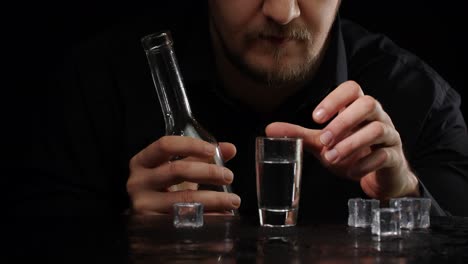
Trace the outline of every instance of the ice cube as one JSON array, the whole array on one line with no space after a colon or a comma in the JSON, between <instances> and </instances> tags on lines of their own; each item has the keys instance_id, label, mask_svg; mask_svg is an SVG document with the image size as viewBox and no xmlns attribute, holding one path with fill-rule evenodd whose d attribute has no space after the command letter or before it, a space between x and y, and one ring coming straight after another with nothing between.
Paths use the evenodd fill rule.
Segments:
<instances>
[{"instance_id":1,"label":"ice cube","mask_svg":"<svg viewBox=\"0 0 468 264\"><path fill-rule=\"evenodd\" d=\"M199 203L174 203L173 206L174 214L174 218L173 223L176 228L197 228L203 226L203 204Z\"/></svg>"},{"instance_id":2,"label":"ice cube","mask_svg":"<svg viewBox=\"0 0 468 264\"><path fill-rule=\"evenodd\" d=\"M370 227L372 220L372 210L379 208L380 204L379 200L371 199L354 198L348 200L348 211L349 209L348 225L354 227Z\"/></svg>"},{"instance_id":3,"label":"ice cube","mask_svg":"<svg viewBox=\"0 0 468 264\"><path fill-rule=\"evenodd\" d=\"M392 208L380 208L378 209L374 209L373 211L371 231L373 235L376 235L380 237L389 237L400 236L401 232L400 225L400 209Z\"/></svg>"},{"instance_id":4,"label":"ice cube","mask_svg":"<svg viewBox=\"0 0 468 264\"><path fill-rule=\"evenodd\" d=\"M397 208L401 210L401 218L400 222L401 228L406 229L411 229L428 228L430 225L430 214L431 200L428 198L415 198L405 197L403 198L396 198L390 200L390 207Z\"/></svg>"}]
</instances>

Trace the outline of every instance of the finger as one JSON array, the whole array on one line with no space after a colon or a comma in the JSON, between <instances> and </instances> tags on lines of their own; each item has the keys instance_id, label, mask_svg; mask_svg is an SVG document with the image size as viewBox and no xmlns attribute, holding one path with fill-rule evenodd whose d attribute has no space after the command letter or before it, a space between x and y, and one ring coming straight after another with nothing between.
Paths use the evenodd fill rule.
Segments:
<instances>
[{"instance_id":1,"label":"finger","mask_svg":"<svg viewBox=\"0 0 468 264\"><path fill-rule=\"evenodd\" d=\"M390 148L384 148L378 150L368 157L359 162L355 169L357 171L351 171L356 175L363 175L360 183L363 190L367 195L380 199L387 199L390 197L397 197L406 192L409 185L405 180L409 178L404 177L404 173L401 169L401 159L398 158L399 154L397 150ZM417 186L417 178L415 178L415 186Z\"/></svg>"},{"instance_id":2,"label":"finger","mask_svg":"<svg viewBox=\"0 0 468 264\"><path fill-rule=\"evenodd\" d=\"M349 169L348 176L354 179L358 179L363 177L370 173L387 168L391 168L396 166L398 158L397 159L397 154L395 150L391 148L380 148L360 160L352 167ZM382 182L380 186L389 186L383 182Z\"/></svg>"},{"instance_id":3,"label":"finger","mask_svg":"<svg viewBox=\"0 0 468 264\"><path fill-rule=\"evenodd\" d=\"M364 95L364 94L360 86L356 82L352 81L347 81L340 85L323 99L315 109L312 115L314 121L320 124L327 121L344 108L353 102L358 98Z\"/></svg>"},{"instance_id":4,"label":"finger","mask_svg":"<svg viewBox=\"0 0 468 264\"><path fill-rule=\"evenodd\" d=\"M227 162L235 156L237 151L235 145L226 142L222 142L220 143L219 144L219 148L223 162ZM202 161L208 163L214 163L213 157L207 157L203 158L195 157L185 157L184 160L189 161Z\"/></svg>"},{"instance_id":5,"label":"finger","mask_svg":"<svg viewBox=\"0 0 468 264\"><path fill-rule=\"evenodd\" d=\"M353 155L357 151L364 148L377 145L384 147L394 146L401 144L400 138L398 132L393 127L381 122L375 121L368 124L354 133L350 135L334 145L333 148L327 150L322 156L330 163L333 164L337 163L346 158Z\"/></svg>"},{"instance_id":6,"label":"finger","mask_svg":"<svg viewBox=\"0 0 468 264\"><path fill-rule=\"evenodd\" d=\"M318 130L304 128L304 127L288 123L280 122L276 122L270 124L266 127L265 132L268 137L293 137L302 138L305 146L310 149L316 152L322 148L322 144L319 140L320 131Z\"/></svg>"},{"instance_id":7,"label":"finger","mask_svg":"<svg viewBox=\"0 0 468 264\"><path fill-rule=\"evenodd\" d=\"M152 213L156 212L163 213L168 213L172 212L172 207L174 203L198 202L204 204L204 210L212 212L216 211L219 212L223 212L239 208L241 201L240 197L238 195L231 193L211 191L200 191L184 190L186 191L170 192L147 192L142 194L134 200L133 206L133 210L140 213Z\"/></svg>"},{"instance_id":8,"label":"finger","mask_svg":"<svg viewBox=\"0 0 468 264\"><path fill-rule=\"evenodd\" d=\"M178 160L176 161L170 162L156 168L146 170L139 184L145 189L164 190L169 187L186 181L203 184L224 185L231 184L234 176L232 171L225 167L220 166L203 162L198 162L182 160Z\"/></svg>"},{"instance_id":9,"label":"finger","mask_svg":"<svg viewBox=\"0 0 468 264\"><path fill-rule=\"evenodd\" d=\"M171 159L176 156L194 156L204 158L213 157L217 148L212 144L199 139L189 137L177 136L164 136L147 147L134 156L130 162L131 166L139 165L148 168L155 167Z\"/></svg>"},{"instance_id":10,"label":"finger","mask_svg":"<svg viewBox=\"0 0 468 264\"><path fill-rule=\"evenodd\" d=\"M215 216L233 216L232 211L213 211L211 212L207 212L203 213L206 215Z\"/></svg>"},{"instance_id":11,"label":"finger","mask_svg":"<svg viewBox=\"0 0 468 264\"><path fill-rule=\"evenodd\" d=\"M236 155L237 151L235 145L227 142L221 142L220 141L219 146L225 163L226 162L230 160Z\"/></svg>"},{"instance_id":12,"label":"finger","mask_svg":"<svg viewBox=\"0 0 468 264\"><path fill-rule=\"evenodd\" d=\"M322 131L320 138L321 143L326 146L331 146L347 135L352 130L360 127L364 122L373 121L380 121L392 127L394 127L390 118L382 108L379 102L370 96L363 96L359 98L343 111L334 118Z\"/></svg>"},{"instance_id":13,"label":"finger","mask_svg":"<svg viewBox=\"0 0 468 264\"><path fill-rule=\"evenodd\" d=\"M348 157L341 159L338 163L334 164L329 163L326 159L322 158L321 161L323 165L333 171L339 175L343 175L348 177L349 168L353 167L357 162L372 152L371 148L367 147L361 149L356 151L351 155L347 156Z\"/></svg>"}]
</instances>

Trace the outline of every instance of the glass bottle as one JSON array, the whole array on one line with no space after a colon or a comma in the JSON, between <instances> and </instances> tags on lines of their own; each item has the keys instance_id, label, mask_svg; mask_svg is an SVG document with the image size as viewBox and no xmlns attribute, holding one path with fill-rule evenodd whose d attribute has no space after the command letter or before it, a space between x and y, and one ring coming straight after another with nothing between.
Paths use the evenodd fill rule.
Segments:
<instances>
[{"instance_id":1,"label":"glass bottle","mask_svg":"<svg viewBox=\"0 0 468 264\"><path fill-rule=\"evenodd\" d=\"M177 135L198 138L211 143L217 147L213 162L218 165L224 166L224 162L216 139L198 123L192 114L188 98L186 94L183 79L178 64L173 47L173 42L170 31L163 31L145 36L141 40L150 67L153 80L157 93L158 98L163 112L165 123L166 135ZM171 187L170 190L199 189L205 189L228 192L232 192L230 185L217 186L213 185L205 185L185 182ZM178 160L178 157L173 158Z\"/></svg>"}]
</instances>

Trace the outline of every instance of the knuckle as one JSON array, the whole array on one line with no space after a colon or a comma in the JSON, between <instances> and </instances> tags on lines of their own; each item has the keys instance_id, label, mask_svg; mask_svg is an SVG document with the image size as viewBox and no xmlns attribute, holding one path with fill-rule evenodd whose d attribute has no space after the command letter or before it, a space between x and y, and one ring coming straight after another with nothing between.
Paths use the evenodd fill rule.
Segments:
<instances>
[{"instance_id":1,"label":"knuckle","mask_svg":"<svg viewBox=\"0 0 468 264\"><path fill-rule=\"evenodd\" d=\"M385 162L388 162L391 156L388 149L383 148L382 150L381 148L381 152L382 158Z\"/></svg>"},{"instance_id":2,"label":"knuckle","mask_svg":"<svg viewBox=\"0 0 468 264\"><path fill-rule=\"evenodd\" d=\"M228 209L232 207L232 205L231 200L229 195L223 195L223 197L219 199L216 199L215 203L212 205L221 210L226 209Z\"/></svg>"},{"instance_id":3,"label":"knuckle","mask_svg":"<svg viewBox=\"0 0 468 264\"><path fill-rule=\"evenodd\" d=\"M352 80L350 80L349 82L348 80L349 87L352 91L353 94L358 95L362 94L362 90L360 85L356 82Z\"/></svg>"},{"instance_id":4,"label":"knuckle","mask_svg":"<svg viewBox=\"0 0 468 264\"><path fill-rule=\"evenodd\" d=\"M375 121L370 124L371 131L374 138L379 138L385 135L386 133L386 127L383 123L376 121Z\"/></svg>"},{"instance_id":5,"label":"knuckle","mask_svg":"<svg viewBox=\"0 0 468 264\"><path fill-rule=\"evenodd\" d=\"M189 149L196 152L202 152L203 150L203 141L199 139L190 137L185 137L183 141L187 143L184 143L187 148L188 149Z\"/></svg>"},{"instance_id":6,"label":"knuckle","mask_svg":"<svg viewBox=\"0 0 468 264\"><path fill-rule=\"evenodd\" d=\"M190 149L194 149L195 150L201 147L200 146L200 145L198 141L196 140L189 140L189 143L188 144Z\"/></svg>"},{"instance_id":7,"label":"knuckle","mask_svg":"<svg viewBox=\"0 0 468 264\"><path fill-rule=\"evenodd\" d=\"M377 110L379 104L378 103L372 96L366 95L360 99L365 109L369 112L373 112Z\"/></svg>"},{"instance_id":8,"label":"knuckle","mask_svg":"<svg viewBox=\"0 0 468 264\"><path fill-rule=\"evenodd\" d=\"M210 163L207 167L208 172L208 176L209 178L213 178L217 177L217 176L222 174L221 169L219 166L211 164Z\"/></svg>"},{"instance_id":9,"label":"knuckle","mask_svg":"<svg viewBox=\"0 0 468 264\"><path fill-rule=\"evenodd\" d=\"M337 131L339 131L347 128L350 127L351 124L349 120L345 119L342 115L339 115L335 118L334 122L334 126L335 126Z\"/></svg>"},{"instance_id":10,"label":"knuckle","mask_svg":"<svg viewBox=\"0 0 468 264\"><path fill-rule=\"evenodd\" d=\"M137 161L138 157L137 159L138 154L134 155L130 160L129 163L129 167L130 169L135 168L138 160Z\"/></svg>"},{"instance_id":11,"label":"knuckle","mask_svg":"<svg viewBox=\"0 0 468 264\"><path fill-rule=\"evenodd\" d=\"M210 201L210 206L215 210L220 210L224 209L224 208L226 204L227 198L223 197L222 198L212 199L212 201Z\"/></svg>"},{"instance_id":12,"label":"knuckle","mask_svg":"<svg viewBox=\"0 0 468 264\"><path fill-rule=\"evenodd\" d=\"M176 177L189 169L190 165L189 163L181 161L174 161L169 163L168 164L168 172L170 176Z\"/></svg>"},{"instance_id":13,"label":"knuckle","mask_svg":"<svg viewBox=\"0 0 468 264\"><path fill-rule=\"evenodd\" d=\"M143 153L139 152L132 157L129 162L129 168L131 171L137 169L140 165L141 167L141 156L142 154Z\"/></svg>"},{"instance_id":14,"label":"knuckle","mask_svg":"<svg viewBox=\"0 0 468 264\"><path fill-rule=\"evenodd\" d=\"M353 152L353 150L357 149L359 147L359 143L357 141L351 140L347 140L344 142L336 146L335 149L338 153L338 157L339 155L341 157L346 156Z\"/></svg>"},{"instance_id":15,"label":"knuckle","mask_svg":"<svg viewBox=\"0 0 468 264\"><path fill-rule=\"evenodd\" d=\"M392 165L395 167L397 167L401 168L401 166L404 166L405 159L401 156L399 152L393 149L392 161Z\"/></svg>"},{"instance_id":16,"label":"knuckle","mask_svg":"<svg viewBox=\"0 0 468 264\"><path fill-rule=\"evenodd\" d=\"M230 197L226 195L222 201L222 203L220 200L219 206L222 207L227 208L231 208L232 206L232 202L231 197Z\"/></svg>"},{"instance_id":17,"label":"knuckle","mask_svg":"<svg viewBox=\"0 0 468 264\"><path fill-rule=\"evenodd\" d=\"M396 129L394 129L392 130L393 134L393 137L391 143L392 145L396 145L401 146L402 144L400 134Z\"/></svg>"},{"instance_id":18,"label":"knuckle","mask_svg":"<svg viewBox=\"0 0 468 264\"><path fill-rule=\"evenodd\" d=\"M149 206L149 202L142 198L137 198L132 201L132 210L137 213L142 213L146 211L148 211Z\"/></svg>"},{"instance_id":19,"label":"knuckle","mask_svg":"<svg viewBox=\"0 0 468 264\"><path fill-rule=\"evenodd\" d=\"M170 152L171 146L173 143L170 137L166 136L162 137L157 141L157 145L156 143L158 149L163 152L166 153Z\"/></svg>"},{"instance_id":20,"label":"knuckle","mask_svg":"<svg viewBox=\"0 0 468 264\"><path fill-rule=\"evenodd\" d=\"M194 191L192 190L186 190L178 192L178 198L181 202L186 203L190 203L194 202Z\"/></svg>"},{"instance_id":21,"label":"knuckle","mask_svg":"<svg viewBox=\"0 0 468 264\"><path fill-rule=\"evenodd\" d=\"M383 148L382 150L381 148L382 163L384 166L385 167L390 167L394 166L394 155L392 155L392 151L391 150L387 148Z\"/></svg>"},{"instance_id":22,"label":"knuckle","mask_svg":"<svg viewBox=\"0 0 468 264\"><path fill-rule=\"evenodd\" d=\"M138 183L131 177L130 177L127 182L126 185L126 189L127 191L130 195L134 193L138 188Z\"/></svg>"}]
</instances>

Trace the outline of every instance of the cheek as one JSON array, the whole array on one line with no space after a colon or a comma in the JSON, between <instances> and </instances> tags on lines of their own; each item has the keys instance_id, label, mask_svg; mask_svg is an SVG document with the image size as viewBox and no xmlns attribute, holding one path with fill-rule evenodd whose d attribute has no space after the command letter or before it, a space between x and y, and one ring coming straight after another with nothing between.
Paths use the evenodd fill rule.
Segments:
<instances>
[{"instance_id":1,"label":"cheek","mask_svg":"<svg viewBox=\"0 0 468 264\"><path fill-rule=\"evenodd\" d=\"M339 4L339 0L327 0L307 1L308 0L300 2L301 14L303 18L309 26L314 28L314 31L320 31L327 30L331 25L334 20L337 10Z\"/></svg>"},{"instance_id":2,"label":"cheek","mask_svg":"<svg viewBox=\"0 0 468 264\"><path fill-rule=\"evenodd\" d=\"M316 41L320 43L324 42L333 23L335 19L336 13L338 6L338 1L329 0L323 1L320 0L316 1L303 1L301 7L302 13L301 13L304 23L306 23L313 37Z\"/></svg>"},{"instance_id":3,"label":"cheek","mask_svg":"<svg viewBox=\"0 0 468 264\"><path fill-rule=\"evenodd\" d=\"M212 14L214 22L219 30L223 35L228 36L231 40L239 37L248 29L255 17L258 13L258 8L259 4L256 2L262 2L257 0L214 0L210 2L210 7Z\"/></svg>"}]
</instances>

